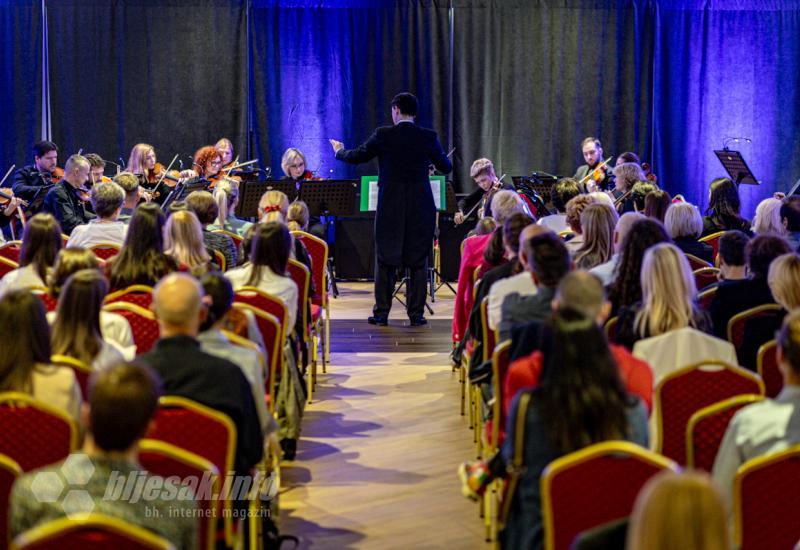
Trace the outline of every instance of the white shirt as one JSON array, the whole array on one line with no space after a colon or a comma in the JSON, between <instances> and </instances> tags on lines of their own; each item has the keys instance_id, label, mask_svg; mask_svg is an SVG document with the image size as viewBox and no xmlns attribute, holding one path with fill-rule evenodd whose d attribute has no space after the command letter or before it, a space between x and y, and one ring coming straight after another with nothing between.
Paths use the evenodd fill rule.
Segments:
<instances>
[{"instance_id":1,"label":"white shirt","mask_svg":"<svg viewBox=\"0 0 800 550\"><path fill-rule=\"evenodd\" d=\"M121 246L124 242L127 233L128 225L120 221L103 221L96 219L92 219L86 224L79 225L74 228L65 247L83 247L87 248L96 244L109 243Z\"/></svg>"},{"instance_id":2,"label":"white shirt","mask_svg":"<svg viewBox=\"0 0 800 550\"><path fill-rule=\"evenodd\" d=\"M554 233L560 233L570 229L566 220L566 214L553 214L540 218L537 223L552 230Z\"/></svg>"},{"instance_id":3,"label":"white shirt","mask_svg":"<svg viewBox=\"0 0 800 550\"><path fill-rule=\"evenodd\" d=\"M590 273L595 275L600 278L604 286L609 286L614 280L614 272L621 256L617 253L614 253L610 259L610 260L589 270Z\"/></svg>"},{"instance_id":4,"label":"white shirt","mask_svg":"<svg viewBox=\"0 0 800 550\"><path fill-rule=\"evenodd\" d=\"M527 271L522 271L516 275L496 281L490 288L488 296L488 319L489 327L493 330L498 328L502 319L502 305L505 297L512 293L517 293L522 296L529 295L533 295L537 293L537 288L533 280L531 273Z\"/></svg>"},{"instance_id":5,"label":"white shirt","mask_svg":"<svg viewBox=\"0 0 800 550\"><path fill-rule=\"evenodd\" d=\"M100 323L101 335L104 341L113 346L121 355L126 360L130 361L134 359L136 355L136 346L133 337L130 325L126 318L116 313L101 310L100 315ZM47 312L47 321L51 326L55 321L57 312Z\"/></svg>"},{"instance_id":6,"label":"white shirt","mask_svg":"<svg viewBox=\"0 0 800 550\"><path fill-rule=\"evenodd\" d=\"M27 266L18 268L6 274L0 281L0 298L9 291L34 287L42 287L46 286L37 273L33 264Z\"/></svg>"},{"instance_id":7,"label":"white shirt","mask_svg":"<svg viewBox=\"0 0 800 550\"><path fill-rule=\"evenodd\" d=\"M294 328L298 309L298 288L291 278L275 274L268 266L262 266L261 279L258 284L252 285L267 293L280 298L287 307L289 324L286 328L286 335L291 334ZM248 285L252 270L252 264L248 262L244 266L230 270L225 273L235 290Z\"/></svg>"}]
</instances>

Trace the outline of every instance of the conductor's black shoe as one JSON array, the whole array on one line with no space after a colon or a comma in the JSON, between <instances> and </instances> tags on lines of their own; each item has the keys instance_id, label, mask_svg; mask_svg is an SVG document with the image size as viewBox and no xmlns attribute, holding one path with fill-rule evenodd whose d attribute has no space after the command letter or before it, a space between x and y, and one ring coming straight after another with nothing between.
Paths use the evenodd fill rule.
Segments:
<instances>
[{"instance_id":1,"label":"conductor's black shoe","mask_svg":"<svg viewBox=\"0 0 800 550\"><path fill-rule=\"evenodd\" d=\"M427 324L427 319L426 319L422 316L417 316L410 318L410 326L414 327L417 326L422 326Z\"/></svg>"},{"instance_id":2,"label":"conductor's black shoe","mask_svg":"<svg viewBox=\"0 0 800 550\"><path fill-rule=\"evenodd\" d=\"M376 315L368 317L368 323L373 325L384 326L388 326L388 317Z\"/></svg>"}]
</instances>

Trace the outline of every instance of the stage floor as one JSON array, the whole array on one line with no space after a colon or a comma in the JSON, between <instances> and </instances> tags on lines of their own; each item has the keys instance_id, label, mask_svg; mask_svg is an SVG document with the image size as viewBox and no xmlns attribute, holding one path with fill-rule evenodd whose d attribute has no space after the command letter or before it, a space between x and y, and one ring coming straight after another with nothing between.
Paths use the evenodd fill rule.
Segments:
<instances>
[{"instance_id":1,"label":"stage floor","mask_svg":"<svg viewBox=\"0 0 800 550\"><path fill-rule=\"evenodd\" d=\"M320 374L314 403L306 409L296 462L284 463L281 499L281 531L301 538L300 548L486 548L477 505L462 497L456 469L461 461L474 458L474 448L466 417L459 416L460 390L456 373L452 373L448 360L453 294L446 290L438 294L428 326L410 328L400 304L394 304L389 327L375 327L365 323L372 307L372 285L365 283L340 284L340 297L332 301L332 362L327 375Z\"/></svg>"}]
</instances>

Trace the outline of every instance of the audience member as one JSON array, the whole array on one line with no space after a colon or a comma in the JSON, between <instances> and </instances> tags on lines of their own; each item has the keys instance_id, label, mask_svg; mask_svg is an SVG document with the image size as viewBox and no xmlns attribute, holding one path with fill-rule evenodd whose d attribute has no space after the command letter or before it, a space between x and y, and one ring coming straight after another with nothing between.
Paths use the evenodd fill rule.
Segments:
<instances>
[{"instance_id":1,"label":"audience member","mask_svg":"<svg viewBox=\"0 0 800 550\"><path fill-rule=\"evenodd\" d=\"M289 205L289 201L287 196L283 192L275 190L269 190L264 193L260 199L258 207L258 216L260 222L280 221L285 223Z\"/></svg>"},{"instance_id":2,"label":"audience member","mask_svg":"<svg viewBox=\"0 0 800 550\"><path fill-rule=\"evenodd\" d=\"M81 399L80 388L72 368L51 365L50 329L46 320L44 307L41 300L27 290L21 289L8 292L0 301L0 333L8 336L0 349L0 391L5 392L13 391L30 394L36 399L65 412L77 421Z\"/></svg>"},{"instance_id":3,"label":"audience member","mask_svg":"<svg viewBox=\"0 0 800 550\"><path fill-rule=\"evenodd\" d=\"M202 235L205 246L212 255L216 251L222 253L225 259L225 269L230 269L237 265L237 248L232 238L227 235L213 232L208 229L209 224L213 223L217 218L219 213L218 208L213 196L208 191L194 191L186 197L187 206L190 211L194 212L202 227Z\"/></svg>"},{"instance_id":4,"label":"audience member","mask_svg":"<svg viewBox=\"0 0 800 550\"><path fill-rule=\"evenodd\" d=\"M747 234L737 230L731 230L724 233L720 238L718 251L719 271L718 278L722 281L728 281L741 280L747 278L746 259L745 250L750 238Z\"/></svg>"},{"instance_id":5,"label":"audience member","mask_svg":"<svg viewBox=\"0 0 800 550\"><path fill-rule=\"evenodd\" d=\"M165 253L173 258L180 271L187 271L197 278L209 271L211 259L204 245L202 227L194 212L186 210L174 213L168 218L164 230L164 243Z\"/></svg>"},{"instance_id":6,"label":"audience member","mask_svg":"<svg viewBox=\"0 0 800 550\"><path fill-rule=\"evenodd\" d=\"M785 237L787 236L787 230L783 223L781 215L781 208L783 204L781 200L774 197L770 197L761 201L757 206L751 230L755 234L773 234Z\"/></svg>"},{"instance_id":7,"label":"audience member","mask_svg":"<svg viewBox=\"0 0 800 550\"><path fill-rule=\"evenodd\" d=\"M252 222L240 219L234 214L239 201L239 184L237 180L231 179L222 179L216 183L213 193L213 198L217 205L218 213L217 218L207 228L212 231L222 229L238 235L243 236L245 232L252 224Z\"/></svg>"},{"instance_id":8,"label":"audience member","mask_svg":"<svg viewBox=\"0 0 800 550\"><path fill-rule=\"evenodd\" d=\"M645 218L642 214L634 212L629 212L621 215L614 229L613 238L613 253L607 261L592 268L590 272L600 278L604 286L608 286L614 281L616 268L621 256L620 252L625 238L630 230L634 223Z\"/></svg>"},{"instance_id":9,"label":"audience member","mask_svg":"<svg viewBox=\"0 0 800 550\"><path fill-rule=\"evenodd\" d=\"M686 202L679 202L669 206L665 215L664 224L675 245L686 254L690 254L710 264L714 264L713 249L709 244L698 241L703 229L703 219L696 206Z\"/></svg>"},{"instance_id":10,"label":"audience member","mask_svg":"<svg viewBox=\"0 0 800 550\"><path fill-rule=\"evenodd\" d=\"M139 185L139 178L131 172L121 172L113 178L114 183L118 184L123 190L125 194L125 198L117 219L125 224L129 223L134 211L143 195L143 191Z\"/></svg>"},{"instance_id":11,"label":"audience member","mask_svg":"<svg viewBox=\"0 0 800 550\"><path fill-rule=\"evenodd\" d=\"M574 261L577 268L587 270L609 261L613 253L613 237L616 224L618 220L618 216L614 208L600 203L588 205L581 214L581 225L583 232L584 242L578 250L574 252Z\"/></svg>"},{"instance_id":12,"label":"audience member","mask_svg":"<svg viewBox=\"0 0 800 550\"><path fill-rule=\"evenodd\" d=\"M701 237L722 231L738 230L750 234L750 222L740 216L741 205L737 185L727 178L717 178L711 182L709 193L709 206L703 219L704 227Z\"/></svg>"},{"instance_id":13,"label":"audience member","mask_svg":"<svg viewBox=\"0 0 800 550\"><path fill-rule=\"evenodd\" d=\"M646 194L644 201L644 208L643 212L646 217L655 219L664 224L664 220L667 210L672 203L672 198L668 192L658 188Z\"/></svg>"},{"instance_id":14,"label":"audience member","mask_svg":"<svg viewBox=\"0 0 800 550\"><path fill-rule=\"evenodd\" d=\"M35 287L44 287L48 272L52 267L63 243L59 224L52 215L43 213L33 216L27 223L24 230L19 260L20 267L7 273L0 281L0 297L10 290Z\"/></svg>"},{"instance_id":15,"label":"audience member","mask_svg":"<svg viewBox=\"0 0 800 550\"><path fill-rule=\"evenodd\" d=\"M72 454L67 460L18 479L13 487L10 499L10 535L14 537L31 528L78 512L103 514L139 526L167 539L176 549L189 550L197 547L197 518L194 501L180 496L186 494L174 482L143 472L137 460L138 442L146 433L152 422L161 392L159 380L148 369L133 364L119 366L92 376L88 402L81 411L81 417L87 432L81 452ZM62 498L54 501L37 498L33 487L47 477L37 475L44 472L59 481L58 493L67 484L64 478L86 480L79 488L91 498L87 500L74 499L67 508ZM146 498L125 497L109 498L110 484L121 479L132 485L135 478L138 488L159 487L156 492L146 489ZM169 500L163 495L176 495Z\"/></svg>"},{"instance_id":16,"label":"audience member","mask_svg":"<svg viewBox=\"0 0 800 550\"><path fill-rule=\"evenodd\" d=\"M800 244L800 196L794 195L783 199L779 213L784 231L783 235L787 240L792 251L797 251Z\"/></svg>"},{"instance_id":17,"label":"audience member","mask_svg":"<svg viewBox=\"0 0 800 550\"><path fill-rule=\"evenodd\" d=\"M71 247L90 247L94 245L107 243L121 246L124 241L128 226L117 219L122 207L125 197L125 191L114 182L98 183L93 186L91 193L91 202L97 218L92 219L86 224L76 226L72 232L66 246Z\"/></svg>"},{"instance_id":18,"label":"audience member","mask_svg":"<svg viewBox=\"0 0 800 550\"><path fill-rule=\"evenodd\" d=\"M537 223L546 227L556 233L560 233L569 230L566 218L566 204L573 198L580 194L580 190L578 182L572 178L561 178L551 189L551 201L557 213L546 216L540 218Z\"/></svg>"},{"instance_id":19,"label":"audience member","mask_svg":"<svg viewBox=\"0 0 800 550\"><path fill-rule=\"evenodd\" d=\"M287 225L290 231L308 231L309 221L310 217L308 207L304 201L294 201L289 206L287 212Z\"/></svg>"},{"instance_id":20,"label":"audience member","mask_svg":"<svg viewBox=\"0 0 800 550\"><path fill-rule=\"evenodd\" d=\"M566 241L566 245L570 254L574 254L584 243L583 231L581 225L581 215L587 206L596 202L591 196L584 194L575 197L568 202L566 206L566 222L574 235Z\"/></svg>"},{"instance_id":21,"label":"audience member","mask_svg":"<svg viewBox=\"0 0 800 550\"><path fill-rule=\"evenodd\" d=\"M654 183L643 178L641 180L637 180L631 187L631 192L630 197L633 203L633 211L639 212L643 213L645 209L646 197L652 193L659 190L658 186Z\"/></svg>"}]
</instances>

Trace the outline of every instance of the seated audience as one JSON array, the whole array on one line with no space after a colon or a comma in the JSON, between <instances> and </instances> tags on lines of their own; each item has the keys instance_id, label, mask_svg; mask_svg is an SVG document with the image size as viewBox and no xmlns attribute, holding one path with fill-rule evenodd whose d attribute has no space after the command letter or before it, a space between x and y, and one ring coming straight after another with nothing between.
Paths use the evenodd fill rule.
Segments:
<instances>
[{"instance_id":1,"label":"seated audience","mask_svg":"<svg viewBox=\"0 0 800 550\"><path fill-rule=\"evenodd\" d=\"M122 353L112 344L103 339L100 322L100 312L108 290L108 282L97 269L87 269L76 272L68 278L60 294L55 319L52 330L52 353L76 358L96 370L101 370L124 361Z\"/></svg>"},{"instance_id":2,"label":"seated audience","mask_svg":"<svg viewBox=\"0 0 800 550\"><path fill-rule=\"evenodd\" d=\"M113 178L114 183L118 184L123 190L125 194L125 198L117 219L125 224L129 223L135 209L143 196L147 197L139 185L139 178L131 172L121 172Z\"/></svg>"},{"instance_id":3,"label":"seated audience","mask_svg":"<svg viewBox=\"0 0 800 550\"><path fill-rule=\"evenodd\" d=\"M203 289L197 281L187 274L173 273L161 280L154 290L153 309L159 324L160 338L153 349L139 358L141 362L152 367L162 379L165 393L191 399L226 414L233 422L237 430L236 450L234 462L236 474L247 475L250 470L263 456L261 428L250 385L240 368L230 361L203 352L197 339L204 314L202 303Z\"/></svg>"},{"instance_id":4,"label":"seated audience","mask_svg":"<svg viewBox=\"0 0 800 550\"><path fill-rule=\"evenodd\" d=\"M619 261L616 267L613 277L614 281L609 288L609 298L612 304L612 315L616 315L621 307L634 305L642 299L642 292L640 275L642 267L642 262L646 250L655 245L661 243L670 242L669 236L661 223L649 218L645 218L634 222L622 242Z\"/></svg>"},{"instance_id":5,"label":"seated audience","mask_svg":"<svg viewBox=\"0 0 800 550\"><path fill-rule=\"evenodd\" d=\"M168 218L164 230L164 243L165 253L173 258L180 271L187 271L197 278L209 271L211 258L204 244L202 227L195 214L188 210L174 213Z\"/></svg>"},{"instance_id":6,"label":"seated audience","mask_svg":"<svg viewBox=\"0 0 800 550\"><path fill-rule=\"evenodd\" d=\"M643 214L647 217L655 219L664 224L665 215L667 210L672 203L672 198L668 192L658 188L648 193L645 197Z\"/></svg>"},{"instance_id":7,"label":"seated audience","mask_svg":"<svg viewBox=\"0 0 800 550\"><path fill-rule=\"evenodd\" d=\"M676 246L668 243L661 243L650 248L645 252L641 270L640 281L642 292L642 301L636 304L620 308L617 324L615 342L631 349L638 340L667 333L671 331L690 326L699 330L710 333L712 328L708 314L696 307L696 288L691 269L685 256Z\"/></svg>"},{"instance_id":8,"label":"seated audience","mask_svg":"<svg viewBox=\"0 0 800 550\"><path fill-rule=\"evenodd\" d=\"M590 272L600 278L604 286L609 286L614 280L617 265L621 256L620 252L625 238L633 225L638 220L645 219L644 215L634 212L629 212L621 215L615 227L612 239L613 243L613 252L611 256L607 261L592 268Z\"/></svg>"},{"instance_id":9,"label":"seated audience","mask_svg":"<svg viewBox=\"0 0 800 550\"><path fill-rule=\"evenodd\" d=\"M647 446L647 413L642 403L626 392L619 376L619 370L608 348L605 336L595 320L569 310L560 310L552 321L553 346L551 352L546 354L538 386L529 393L521 392L513 402L508 419L506 434L515 434L521 403L530 401L523 411L525 424L525 444L522 467L516 490L510 498L509 516L500 537L504 548L540 548L544 537L541 513L540 476L549 463L558 458L598 442L623 439ZM499 453L486 462L464 464L460 469L463 494L476 499L492 479L506 475L507 465L513 464L515 437L506 437Z\"/></svg>"},{"instance_id":10,"label":"seated audience","mask_svg":"<svg viewBox=\"0 0 800 550\"><path fill-rule=\"evenodd\" d=\"M216 183L213 193L213 197L218 209L218 214L213 223L208 226L209 231L220 229L242 236L253 223L248 221L240 219L234 214L239 201L239 185L237 180L229 179L223 179Z\"/></svg>"},{"instance_id":11,"label":"seated audience","mask_svg":"<svg viewBox=\"0 0 800 550\"><path fill-rule=\"evenodd\" d=\"M655 476L646 483L636 500L630 519L627 535L627 550L671 550L677 548L684 550L730 550L731 546L727 518L723 501L718 488L714 486L707 474L698 472L677 473L666 471Z\"/></svg>"},{"instance_id":12,"label":"seated audience","mask_svg":"<svg viewBox=\"0 0 800 550\"><path fill-rule=\"evenodd\" d=\"M596 203L590 195L582 194L575 197L568 202L566 206L566 221L573 236L566 241L567 250L573 255L583 245L584 241L583 231L581 225L581 215L584 209L590 204Z\"/></svg>"},{"instance_id":13,"label":"seated audience","mask_svg":"<svg viewBox=\"0 0 800 550\"><path fill-rule=\"evenodd\" d=\"M755 235L764 234L773 234L785 237L787 236L787 230L783 223L781 215L781 208L783 203L779 198L771 197L761 201L757 206L751 230Z\"/></svg>"},{"instance_id":14,"label":"seated audience","mask_svg":"<svg viewBox=\"0 0 800 550\"><path fill-rule=\"evenodd\" d=\"M72 232L66 246L71 247L90 247L97 244L115 244L121 246L124 242L128 226L117 219L122 207L125 196L124 190L114 182L98 183L93 186L91 193L91 202L97 218L92 219L86 224L76 226Z\"/></svg>"},{"instance_id":15,"label":"seated audience","mask_svg":"<svg viewBox=\"0 0 800 550\"><path fill-rule=\"evenodd\" d=\"M304 201L294 201L289 206L287 210L286 223L290 231L301 231L308 232L309 218L310 219L308 207Z\"/></svg>"},{"instance_id":16,"label":"seated audience","mask_svg":"<svg viewBox=\"0 0 800 550\"><path fill-rule=\"evenodd\" d=\"M797 251L800 244L800 196L794 195L783 199L779 213L784 230L783 235L787 240L792 251Z\"/></svg>"},{"instance_id":17,"label":"seated audience","mask_svg":"<svg viewBox=\"0 0 800 550\"><path fill-rule=\"evenodd\" d=\"M746 257L745 250L750 239L745 233L736 230L727 231L720 237L718 250L719 272L718 277L720 281L728 281L741 280L747 278Z\"/></svg>"},{"instance_id":18,"label":"seated audience","mask_svg":"<svg viewBox=\"0 0 800 550\"><path fill-rule=\"evenodd\" d=\"M750 234L750 222L740 216L741 205L737 185L727 178L717 178L711 182L709 193L709 206L703 219L704 227L701 237L722 231L737 230Z\"/></svg>"},{"instance_id":19,"label":"seated audience","mask_svg":"<svg viewBox=\"0 0 800 550\"><path fill-rule=\"evenodd\" d=\"M737 470L748 460L781 451L800 443L800 432L797 428L797 412L800 407L800 312L793 312L786 317L777 338L777 357L779 368L783 376L784 388L775 399L769 399L746 406L737 412L729 423L715 460L713 471L713 477L724 496L729 509L732 505L733 483Z\"/></svg>"},{"instance_id":20,"label":"seated audience","mask_svg":"<svg viewBox=\"0 0 800 550\"><path fill-rule=\"evenodd\" d=\"M713 323L715 335L720 338L727 339L727 328L729 320L736 314L763 304L774 303L767 281L767 276L770 264L775 258L790 251L789 245L784 238L773 235L759 235L748 242L745 252L749 274L749 278L741 280L725 281L719 284L715 295L709 308Z\"/></svg>"},{"instance_id":21,"label":"seated audience","mask_svg":"<svg viewBox=\"0 0 800 550\"><path fill-rule=\"evenodd\" d=\"M25 289L9 291L0 301L0 333L7 335L0 352L0 391L5 392L13 391L30 394L36 399L65 412L77 421L81 399L81 392L73 370L68 367L50 365L51 355L50 330L45 316L44 303L37 297Z\"/></svg>"},{"instance_id":22,"label":"seated audience","mask_svg":"<svg viewBox=\"0 0 800 550\"><path fill-rule=\"evenodd\" d=\"M279 191L270 190L264 193L260 199L259 208L259 219L261 223L274 222L278 222L286 224L289 206L289 201L285 194ZM301 240L292 238L293 242L291 250L291 258L302 263L312 272L312 265L310 256ZM249 254L251 246L251 238L255 228L252 225L245 234L245 241L242 246L245 255ZM241 261L242 265L246 262L246 258ZM313 295L314 291L312 287L311 294Z\"/></svg>"},{"instance_id":23,"label":"seated audience","mask_svg":"<svg viewBox=\"0 0 800 550\"><path fill-rule=\"evenodd\" d=\"M73 454L65 461L40 470L58 478L60 472L69 478L89 480L79 488L91 497L91 501L73 500L71 512L97 513L107 515L141 527L167 539L176 549L189 550L197 548L197 519L194 501L186 498L186 493L171 481L143 472L137 460L138 442L145 435L153 420L161 390L157 377L148 369L135 365L120 365L92 376L90 383L89 397L80 414L86 433L81 452ZM13 486L10 499L10 535L15 537L27 530L67 515L62 498L53 502L36 498L34 482L41 483L42 478L33 473L20 477ZM121 479L131 484L135 478L139 487L159 487L160 491L148 491L137 496L150 495L146 498L109 498L109 490L115 491L112 483ZM177 498L166 499L163 494L184 495Z\"/></svg>"},{"instance_id":24,"label":"seated audience","mask_svg":"<svg viewBox=\"0 0 800 550\"><path fill-rule=\"evenodd\" d=\"M205 246L211 255L215 251L221 252L225 258L225 269L230 269L237 265L238 254L236 245L231 237L227 235L213 232L208 229L209 224L213 223L217 218L219 213L218 208L213 196L208 191L195 191L186 196L186 203L189 210L195 213L202 227L202 235Z\"/></svg>"},{"instance_id":25,"label":"seated audience","mask_svg":"<svg viewBox=\"0 0 800 550\"><path fill-rule=\"evenodd\" d=\"M573 198L580 194L578 182L572 178L561 178L551 189L551 201L557 213L546 216L540 218L537 223L546 227L556 233L560 233L569 230L566 218L566 204Z\"/></svg>"},{"instance_id":26,"label":"seated audience","mask_svg":"<svg viewBox=\"0 0 800 550\"><path fill-rule=\"evenodd\" d=\"M574 253L574 262L577 268L587 270L609 261L613 253L613 236L618 217L617 212L611 207L600 203L588 205L581 214L581 225L583 232L584 243Z\"/></svg>"},{"instance_id":27,"label":"seated audience","mask_svg":"<svg viewBox=\"0 0 800 550\"><path fill-rule=\"evenodd\" d=\"M700 213L696 206L686 202L679 202L669 206L665 215L664 224L675 245L685 253L696 257L713 265L714 261L713 249L709 244L698 241L703 229L703 221Z\"/></svg>"},{"instance_id":28,"label":"seated audience","mask_svg":"<svg viewBox=\"0 0 800 550\"><path fill-rule=\"evenodd\" d=\"M110 290L119 290L135 284L153 286L165 275L177 269L177 263L163 252L163 230L166 218L157 204L148 203L137 207L131 219L125 242L119 254L108 260L107 269L109 276Z\"/></svg>"},{"instance_id":29,"label":"seated audience","mask_svg":"<svg viewBox=\"0 0 800 550\"><path fill-rule=\"evenodd\" d=\"M495 219L490 217L484 217L476 223L475 228L469 232L467 236L476 236L489 235L494 232L497 228L497 223Z\"/></svg>"},{"instance_id":30,"label":"seated audience","mask_svg":"<svg viewBox=\"0 0 800 550\"><path fill-rule=\"evenodd\" d=\"M511 293L504 299L501 310L501 321L499 327L500 337L499 342L510 337L512 328L517 325L548 318L551 314L551 303L560 280L571 270L571 264L567 250L562 240L554 234L547 232L533 237L525 241L523 245L527 263L526 270L530 272L538 291L534 295L522 296L518 293Z\"/></svg>"},{"instance_id":31,"label":"seated audience","mask_svg":"<svg viewBox=\"0 0 800 550\"><path fill-rule=\"evenodd\" d=\"M639 212L643 213L645 209L646 197L651 194L659 190L658 186L654 183L643 178L634 183L631 188L631 194L630 196L633 203L633 211Z\"/></svg>"},{"instance_id":32,"label":"seated audience","mask_svg":"<svg viewBox=\"0 0 800 550\"><path fill-rule=\"evenodd\" d=\"M35 287L44 287L49 272L63 243L59 224L51 214L37 214L30 219L26 225L24 230L19 260L19 268L11 271L0 279L0 297L11 290Z\"/></svg>"}]
</instances>

